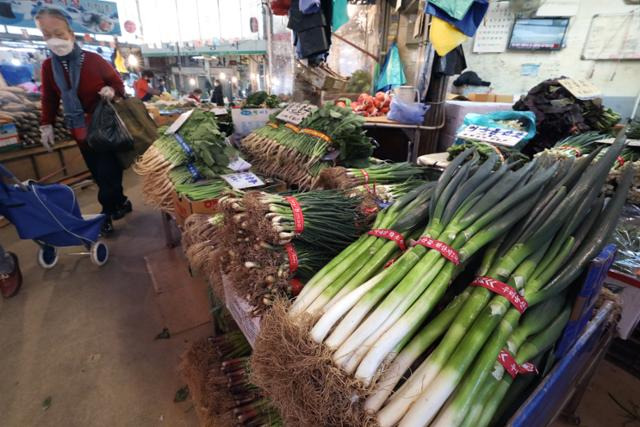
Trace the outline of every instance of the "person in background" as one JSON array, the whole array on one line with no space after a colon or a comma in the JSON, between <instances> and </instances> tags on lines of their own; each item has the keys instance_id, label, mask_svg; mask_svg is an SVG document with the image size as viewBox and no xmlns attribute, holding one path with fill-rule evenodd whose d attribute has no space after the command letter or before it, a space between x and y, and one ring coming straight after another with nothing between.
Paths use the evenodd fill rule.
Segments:
<instances>
[{"instance_id":1,"label":"person in background","mask_svg":"<svg viewBox=\"0 0 640 427\"><path fill-rule=\"evenodd\" d=\"M159 78L158 81L158 92L161 94L167 91L164 78Z\"/></svg>"},{"instance_id":2,"label":"person in background","mask_svg":"<svg viewBox=\"0 0 640 427\"><path fill-rule=\"evenodd\" d=\"M187 98L194 100L199 103L201 102L201 97L203 92L201 89L197 88L188 94Z\"/></svg>"},{"instance_id":3,"label":"person in background","mask_svg":"<svg viewBox=\"0 0 640 427\"><path fill-rule=\"evenodd\" d=\"M211 103L212 103L219 106L223 106L224 104L224 100L222 91L222 87L220 82L217 78L214 83L213 93L211 97Z\"/></svg>"},{"instance_id":4,"label":"person in background","mask_svg":"<svg viewBox=\"0 0 640 427\"><path fill-rule=\"evenodd\" d=\"M135 81L133 86L134 86L136 96L140 99L145 102L149 101L153 95L156 95L158 91L154 90L149 84L154 76L153 72L149 70L144 70L141 74L141 78Z\"/></svg>"},{"instance_id":5,"label":"person in background","mask_svg":"<svg viewBox=\"0 0 640 427\"><path fill-rule=\"evenodd\" d=\"M22 283L22 275L20 270L17 256L10 252L6 252L0 244L0 292L4 298L9 298L15 296L18 292Z\"/></svg>"},{"instance_id":6,"label":"person in background","mask_svg":"<svg viewBox=\"0 0 640 427\"><path fill-rule=\"evenodd\" d=\"M103 235L110 234L113 230L112 219L120 219L132 210L132 205L123 192L122 182L123 170L115 154L111 152L99 153L87 145L87 130L94 110L101 98L111 100L116 95L123 97L125 93L122 80L113 67L98 54L82 50L75 40L75 36L66 18L58 9L43 8L35 15L35 20L52 55L42 63L42 98L41 142L49 151L54 141L53 126L61 99L64 109L65 124L76 141L83 157L98 187L98 199L107 218L103 226Z\"/></svg>"}]
</instances>

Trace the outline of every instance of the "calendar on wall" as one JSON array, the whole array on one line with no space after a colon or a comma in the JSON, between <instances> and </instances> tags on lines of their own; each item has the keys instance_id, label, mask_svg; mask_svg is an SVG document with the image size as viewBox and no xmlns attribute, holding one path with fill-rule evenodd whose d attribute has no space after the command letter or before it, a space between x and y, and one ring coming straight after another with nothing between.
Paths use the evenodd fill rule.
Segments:
<instances>
[{"instance_id":1,"label":"calendar on wall","mask_svg":"<svg viewBox=\"0 0 640 427\"><path fill-rule=\"evenodd\" d=\"M625 14L606 15L606 14L593 16L588 35L583 48L582 59L603 60L636 60L640 59L640 13L637 9Z\"/></svg>"},{"instance_id":2,"label":"calendar on wall","mask_svg":"<svg viewBox=\"0 0 640 427\"><path fill-rule=\"evenodd\" d=\"M473 48L473 53L500 53L506 50L512 28L515 21L515 16L509 6L509 2L504 1L500 2L492 1L484 18L476 33Z\"/></svg>"}]
</instances>

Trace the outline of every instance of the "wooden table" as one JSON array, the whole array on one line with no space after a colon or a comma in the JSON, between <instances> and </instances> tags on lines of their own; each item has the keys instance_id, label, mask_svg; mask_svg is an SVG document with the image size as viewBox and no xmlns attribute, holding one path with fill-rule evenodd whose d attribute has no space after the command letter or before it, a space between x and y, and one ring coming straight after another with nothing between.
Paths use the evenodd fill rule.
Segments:
<instances>
[{"instance_id":1,"label":"wooden table","mask_svg":"<svg viewBox=\"0 0 640 427\"><path fill-rule=\"evenodd\" d=\"M366 117L364 125L365 128L395 128L400 129L407 134L408 138L407 161L410 162L415 163L417 160L421 136L421 131L428 130L436 130L441 129L444 125L444 121L441 125L435 126L428 126L422 125L406 124L390 120L385 116L378 117Z\"/></svg>"}]
</instances>

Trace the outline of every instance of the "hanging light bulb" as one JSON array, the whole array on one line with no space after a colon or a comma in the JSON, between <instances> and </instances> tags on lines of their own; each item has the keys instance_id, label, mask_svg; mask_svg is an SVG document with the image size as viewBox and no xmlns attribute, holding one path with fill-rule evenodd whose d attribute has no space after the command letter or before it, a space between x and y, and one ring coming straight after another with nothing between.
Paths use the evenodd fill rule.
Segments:
<instances>
[{"instance_id":1,"label":"hanging light bulb","mask_svg":"<svg viewBox=\"0 0 640 427\"><path fill-rule=\"evenodd\" d=\"M190 78L189 81L190 86L195 86L196 84L196 80L194 78Z\"/></svg>"},{"instance_id":2,"label":"hanging light bulb","mask_svg":"<svg viewBox=\"0 0 640 427\"><path fill-rule=\"evenodd\" d=\"M127 58L127 62L130 68L137 68L139 64L139 60L138 60L137 56L133 55L134 54L129 54L129 56Z\"/></svg>"},{"instance_id":3,"label":"hanging light bulb","mask_svg":"<svg viewBox=\"0 0 640 427\"><path fill-rule=\"evenodd\" d=\"M226 80L226 74L224 72L220 72L219 75L219 79L222 81Z\"/></svg>"},{"instance_id":4,"label":"hanging light bulb","mask_svg":"<svg viewBox=\"0 0 640 427\"><path fill-rule=\"evenodd\" d=\"M11 60L11 64L14 66L20 66L22 63L20 59L18 58L12 58Z\"/></svg>"},{"instance_id":5,"label":"hanging light bulb","mask_svg":"<svg viewBox=\"0 0 640 427\"><path fill-rule=\"evenodd\" d=\"M237 84L238 82L238 78L236 76L232 76L231 81L232 83Z\"/></svg>"}]
</instances>

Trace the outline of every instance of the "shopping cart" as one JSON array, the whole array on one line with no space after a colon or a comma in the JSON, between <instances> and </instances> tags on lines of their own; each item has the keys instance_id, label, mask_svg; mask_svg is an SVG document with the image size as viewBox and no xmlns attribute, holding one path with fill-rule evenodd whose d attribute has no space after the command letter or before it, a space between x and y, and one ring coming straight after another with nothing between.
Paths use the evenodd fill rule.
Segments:
<instances>
[{"instance_id":1,"label":"shopping cart","mask_svg":"<svg viewBox=\"0 0 640 427\"><path fill-rule=\"evenodd\" d=\"M21 182L8 170L0 164L0 214L15 226L20 238L34 240L38 245L38 263L45 269L53 268L59 260L57 247L76 246L84 246L86 252L77 252L72 255L89 255L94 264L101 266L107 262L109 254L108 247L98 239L105 216L101 214L82 217L74 192L70 187L60 184L39 184L34 181Z\"/></svg>"}]
</instances>

